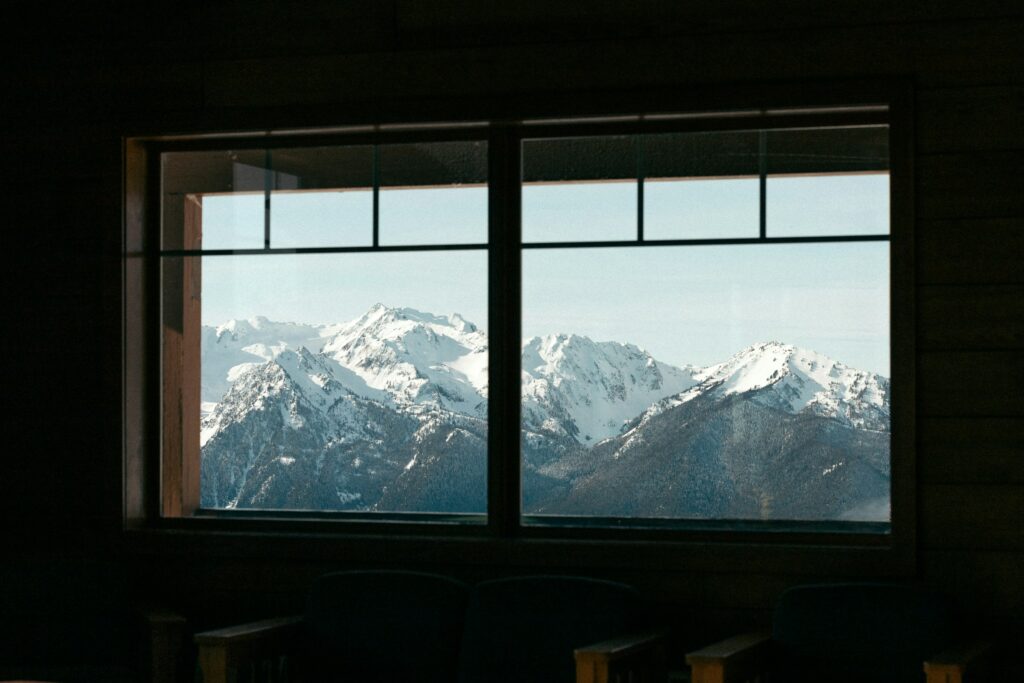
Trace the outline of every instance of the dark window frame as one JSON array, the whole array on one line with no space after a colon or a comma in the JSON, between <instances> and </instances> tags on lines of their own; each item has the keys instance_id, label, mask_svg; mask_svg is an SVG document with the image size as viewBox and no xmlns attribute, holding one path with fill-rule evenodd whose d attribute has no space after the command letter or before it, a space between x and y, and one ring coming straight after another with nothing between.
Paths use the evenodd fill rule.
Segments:
<instances>
[{"instance_id":1,"label":"dark window frame","mask_svg":"<svg viewBox=\"0 0 1024 683\"><path fill-rule=\"evenodd\" d=\"M633 117L615 121L593 120L497 122L479 126L429 127L407 130L230 137L185 136L178 139L139 136L126 139L125 214L125 527L138 530L182 530L216 533L243 531L273 534L352 535L367 542L381 534L425 540L441 538L511 543L571 543L580 551L594 543L674 545L683 549L710 543L715 547L788 548L817 555L829 548L887 556L884 566L911 567L915 553L914 381L911 158L907 107L893 97L861 105L824 110L759 111L727 116ZM876 238L768 238L764 233L764 217L758 238L714 240L643 240L641 220L637 242L522 244L520 237L520 142L525 138L668 132L687 132L868 124L881 122L890 127L891 356L893 369L892 526L887 534L821 528L821 524L685 523L663 528L523 525L520 518L519 435L519 355L520 292L517 287L493 286L502 273L520 273L522 249L534 248L679 245L719 243L858 241ZM487 139L489 154L488 183L507 190L489 193L489 244L473 245L283 249L287 253L406 251L425 249L488 249L489 281L489 331L491 354L488 462L488 515L486 524L447 524L442 516L237 512L169 516L161 503L168 493L160 453L160 363L153 332L159 325L159 237L152 226L159 225L159 152L177 150L222 149L229 140L232 147L303 146L454 140ZM265 250L214 250L218 253L271 253Z\"/></svg>"}]
</instances>

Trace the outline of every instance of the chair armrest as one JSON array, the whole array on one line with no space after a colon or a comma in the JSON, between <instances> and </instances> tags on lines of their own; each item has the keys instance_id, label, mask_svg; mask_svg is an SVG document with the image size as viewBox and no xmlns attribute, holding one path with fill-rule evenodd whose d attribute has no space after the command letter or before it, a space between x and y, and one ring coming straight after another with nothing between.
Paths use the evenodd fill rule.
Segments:
<instances>
[{"instance_id":1,"label":"chair armrest","mask_svg":"<svg viewBox=\"0 0 1024 683\"><path fill-rule=\"evenodd\" d=\"M264 620L195 634L194 641L199 650L199 663L204 683L227 683L229 669L257 660L266 659L283 653L287 648L298 625L302 619L298 616Z\"/></svg>"},{"instance_id":2,"label":"chair armrest","mask_svg":"<svg viewBox=\"0 0 1024 683\"><path fill-rule=\"evenodd\" d=\"M974 680L973 676L969 679L965 678L968 673L983 673L993 650L991 643L979 641L964 644L930 657L923 665L927 683L960 683L965 680Z\"/></svg>"},{"instance_id":3,"label":"chair armrest","mask_svg":"<svg viewBox=\"0 0 1024 683\"><path fill-rule=\"evenodd\" d=\"M623 680L639 681L664 679L665 661L665 634L660 631L653 631L619 637L579 648L574 651L577 683L604 683L615 679L615 675L630 671L631 675L622 675Z\"/></svg>"},{"instance_id":4,"label":"chair armrest","mask_svg":"<svg viewBox=\"0 0 1024 683\"><path fill-rule=\"evenodd\" d=\"M148 660L145 664L151 683L173 683L179 680L178 674L185 640L186 620L183 616L167 609L155 608L142 609L142 615L148 627Z\"/></svg>"},{"instance_id":5,"label":"chair armrest","mask_svg":"<svg viewBox=\"0 0 1024 683\"><path fill-rule=\"evenodd\" d=\"M762 632L754 632L733 637L687 654L687 662L691 668L691 683L728 683L734 681L743 681L763 673L766 657L771 644L770 634Z\"/></svg>"}]
</instances>

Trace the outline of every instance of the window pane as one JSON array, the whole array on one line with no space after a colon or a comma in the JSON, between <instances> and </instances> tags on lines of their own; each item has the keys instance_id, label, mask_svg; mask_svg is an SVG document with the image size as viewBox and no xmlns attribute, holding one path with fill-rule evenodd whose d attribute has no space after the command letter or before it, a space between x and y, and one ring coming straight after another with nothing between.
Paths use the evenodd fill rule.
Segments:
<instances>
[{"instance_id":1,"label":"window pane","mask_svg":"<svg viewBox=\"0 0 1024 683\"><path fill-rule=\"evenodd\" d=\"M644 228L645 239L705 239L747 237L757 237L759 233L759 210L760 184L758 178L718 178L720 179L651 180L645 181L644 192L645 219Z\"/></svg>"},{"instance_id":2,"label":"window pane","mask_svg":"<svg viewBox=\"0 0 1024 683\"><path fill-rule=\"evenodd\" d=\"M264 247L265 195L261 193L205 195L201 197L202 217L202 229L201 249L229 249L260 248Z\"/></svg>"},{"instance_id":3,"label":"window pane","mask_svg":"<svg viewBox=\"0 0 1024 683\"><path fill-rule=\"evenodd\" d=\"M486 510L487 333L475 325L487 318L487 257L483 251L274 255L202 257L202 298L200 327L201 369L200 389L201 507L212 508L480 513Z\"/></svg>"},{"instance_id":4,"label":"window pane","mask_svg":"<svg viewBox=\"0 0 1024 683\"><path fill-rule=\"evenodd\" d=\"M646 239L708 239L758 236L760 219L759 137L757 132L731 132L652 135L644 137L644 235Z\"/></svg>"},{"instance_id":5,"label":"window pane","mask_svg":"<svg viewBox=\"0 0 1024 683\"><path fill-rule=\"evenodd\" d=\"M855 243L596 249L527 250L523 252L522 453L523 512L537 521L562 516L612 518L889 521L890 468L889 313L889 244Z\"/></svg>"},{"instance_id":6,"label":"window pane","mask_svg":"<svg viewBox=\"0 0 1024 683\"><path fill-rule=\"evenodd\" d=\"M266 153L262 150L242 150L238 151L174 152L161 154L162 170L162 249L229 249L262 248L264 244L264 194L267 182ZM197 214L190 207L201 207L203 218L200 226Z\"/></svg>"},{"instance_id":7,"label":"window pane","mask_svg":"<svg viewBox=\"0 0 1024 683\"><path fill-rule=\"evenodd\" d=\"M273 190L270 197L270 247L279 248L367 246L372 244L373 224L373 149L370 145L349 147L320 147L270 150L270 156L273 173Z\"/></svg>"},{"instance_id":8,"label":"window pane","mask_svg":"<svg viewBox=\"0 0 1024 683\"><path fill-rule=\"evenodd\" d=\"M381 245L464 244L485 244L488 237L487 144L481 141L385 145L380 147L379 239Z\"/></svg>"},{"instance_id":9,"label":"window pane","mask_svg":"<svg viewBox=\"0 0 1024 683\"><path fill-rule=\"evenodd\" d=\"M889 174L845 175L772 176L767 179L766 195L767 199L766 217L767 235L771 237L794 236L889 234Z\"/></svg>"},{"instance_id":10,"label":"window pane","mask_svg":"<svg viewBox=\"0 0 1024 683\"><path fill-rule=\"evenodd\" d=\"M632 240L637 238L637 201L638 193L637 170L637 140L634 136L524 140L522 147L523 182L522 191L522 238L524 242Z\"/></svg>"},{"instance_id":11,"label":"window pane","mask_svg":"<svg viewBox=\"0 0 1024 683\"><path fill-rule=\"evenodd\" d=\"M888 128L884 126L869 127L772 131L766 133L767 159L766 228L768 237L826 235L889 234Z\"/></svg>"}]
</instances>

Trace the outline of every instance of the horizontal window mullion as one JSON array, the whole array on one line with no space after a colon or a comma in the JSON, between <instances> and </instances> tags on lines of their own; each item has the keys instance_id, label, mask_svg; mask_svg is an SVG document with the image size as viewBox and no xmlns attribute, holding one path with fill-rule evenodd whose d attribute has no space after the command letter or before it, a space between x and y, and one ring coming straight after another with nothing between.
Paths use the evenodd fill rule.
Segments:
<instances>
[{"instance_id":1,"label":"horizontal window mullion","mask_svg":"<svg viewBox=\"0 0 1024 683\"><path fill-rule=\"evenodd\" d=\"M647 238L643 240L625 240L570 242L535 242L522 244L522 249L551 249L601 247L655 247L678 246L775 244L806 243L865 242L890 241L892 237L887 234L877 235L768 237L705 239L684 239L654 240Z\"/></svg>"},{"instance_id":2,"label":"horizontal window mullion","mask_svg":"<svg viewBox=\"0 0 1024 683\"><path fill-rule=\"evenodd\" d=\"M158 253L162 257L228 256L251 255L276 255L347 253L385 252L451 251L456 250L484 250L488 249L488 244L431 244L427 245L364 246L342 247L273 248L190 250L164 250Z\"/></svg>"}]
</instances>

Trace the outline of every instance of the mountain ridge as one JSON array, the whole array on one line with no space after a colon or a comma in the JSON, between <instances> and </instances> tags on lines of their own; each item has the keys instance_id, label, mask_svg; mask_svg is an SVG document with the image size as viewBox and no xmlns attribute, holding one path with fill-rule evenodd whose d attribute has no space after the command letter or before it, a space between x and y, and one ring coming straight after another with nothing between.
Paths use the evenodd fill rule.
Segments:
<instances>
[{"instance_id":1,"label":"mountain ridge","mask_svg":"<svg viewBox=\"0 0 1024 683\"><path fill-rule=\"evenodd\" d=\"M888 514L884 491L888 475L889 379L849 367L820 353L777 342L754 343L715 365L676 367L659 361L634 344L594 341L583 335L559 334L522 340L522 455L524 510L557 514L665 514L707 516L723 514L786 514L793 518L838 517L858 509ZM255 319L205 329L206 350L221 354L209 364L229 387L201 420L203 506L473 512L486 510L487 418L487 335L456 313L445 316L377 305L349 323L315 326ZM779 503L785 485L807 490L807 503ZM741 463L751 458L786 464L778 473ZM668 481L687 492L678 502L659 488ZM742 414L758 425L756 429L736 418ZM679 472L694 473L689 485L680 477Z\"/></svg>"}]
</instances>

